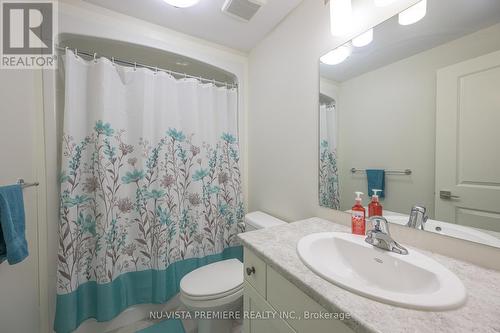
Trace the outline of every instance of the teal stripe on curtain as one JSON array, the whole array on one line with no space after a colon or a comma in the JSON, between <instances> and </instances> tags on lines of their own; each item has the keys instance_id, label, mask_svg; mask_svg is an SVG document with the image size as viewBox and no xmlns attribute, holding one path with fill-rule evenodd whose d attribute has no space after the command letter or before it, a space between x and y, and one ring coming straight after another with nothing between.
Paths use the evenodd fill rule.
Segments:
<instances>
[{"instance_id":1,"label":"teal stripe on curtain","mask_svg":"<svg viewBox=\"0 0 500 333\"><path fill-rule=\"evenodd\" d=\"M177 319L169 319L153 325L149 327L136 332L137 333L185 333L185 331L181 320Z\"/></svg>"},{"instance_id":2,"label":"teal stripe on curtain","mask_svg":"<svg viewBox=\"0 0 500 333\"><path fill-rule=\"evenodd\" d=\"M226 248L222 253L211 255L201 258L190 258L170 264L165 270L148 270L126 273L121 275L111 282L104 284L98 284L93 281L82 284L76 291L67 294L57 295L57 310L54 325L54 330L59 333L73 332L85 319L94 318L101 322L108 321L114 318L129 306L147 303L165 303L179 292L180 279L188 273L197 268L217 261L235 258L243 262L243 250L241 246Z\"/></svg>"}]
</instances>

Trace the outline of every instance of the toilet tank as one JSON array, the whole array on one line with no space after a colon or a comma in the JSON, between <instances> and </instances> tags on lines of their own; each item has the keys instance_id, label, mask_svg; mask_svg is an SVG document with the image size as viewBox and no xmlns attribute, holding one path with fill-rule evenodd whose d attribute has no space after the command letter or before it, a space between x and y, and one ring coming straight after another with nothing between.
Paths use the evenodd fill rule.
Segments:
<instances>
[{"instance_id":1,"label":"toilet tank","mask_svg":"<svg viewBox=\"0 0 500 333\"><path fill-rule=\"evenodd\" d=\"M265 213L258 211L250 213L245 215L246 231L251 231L270 227L284 224L287 223L283 221Z\"/></svg>"}]
</instances>

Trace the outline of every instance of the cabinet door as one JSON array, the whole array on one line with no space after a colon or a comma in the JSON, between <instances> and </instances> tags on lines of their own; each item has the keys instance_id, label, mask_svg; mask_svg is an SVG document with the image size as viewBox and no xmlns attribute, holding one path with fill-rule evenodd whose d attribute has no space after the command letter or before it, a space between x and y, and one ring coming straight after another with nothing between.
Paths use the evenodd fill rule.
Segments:
<instances>
[{"instance_id":1,"label":"cabinet door","mask_svg":"<svg viewBox=\"0 0 500 333\"><path fill-rule=\"evenodd\" d=\"M335 319L319 319L318 315L322 313L328 314L329 312L318 304L272 268L268 266L267 273L267 300L275 309L284 313L288 313L292 312L298 315L300 319L291 319L287 321L294 330L299 333L329 333L333 332L338 333L353 333L353 331L344 324L341 320Z\"/></svg>"},{"instance_id":2,"label":"cabinet door","mask_svg":"<svg viewBox=\"0 0 500 333\"><path fill-rule=\"evenodd\" d=\"M245 248L244 251L245 278L255 289L265 300L266 298L266 273L267 265L259 258L252 252Z\"/></svg>"},{"instance_id":3,"label":"cabinet door","mask_svg":"<svg viewBox=\"0 0 500 333\"><path fill-rule=\"evenodd\" d=\"M244 333L296 333L284 320L276 318L261 319L253 318L255 316L264 316L264 315L276 312L257 292L248 282L244 282L244 312L246 317L244 319Z\"/></svg>"}]
</instances>

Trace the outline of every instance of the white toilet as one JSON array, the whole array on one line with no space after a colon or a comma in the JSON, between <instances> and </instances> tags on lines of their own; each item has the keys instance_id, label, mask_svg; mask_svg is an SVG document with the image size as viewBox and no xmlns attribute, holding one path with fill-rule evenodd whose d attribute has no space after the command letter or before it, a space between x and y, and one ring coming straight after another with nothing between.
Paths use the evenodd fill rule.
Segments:
<instances>
[{"instance_id":1,"label":"white toilet","mask_svg":"<svg viewBox=\"0 0 500 333\"><path fill-rule=\"evenodd\" d=\"M199 268L191 272L183 277L180 282L180 299L189 311L202 312L209 316L226 311L237 311L242 309L244 270L243 263L236 259L230 259L213 263ZM274 226L286 223L262 212L253 212L245 215L246 232L250 231ZM198 333L230 333L231 331L233 320L215 319L211 319L207 317L207 319L198 319Z\"/></svg>"}]
</instances>

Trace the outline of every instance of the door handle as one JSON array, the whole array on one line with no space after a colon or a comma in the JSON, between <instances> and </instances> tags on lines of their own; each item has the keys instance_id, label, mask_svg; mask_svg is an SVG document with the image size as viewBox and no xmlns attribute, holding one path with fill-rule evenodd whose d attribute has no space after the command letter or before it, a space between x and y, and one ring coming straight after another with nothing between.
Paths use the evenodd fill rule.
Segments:
<instances>
[{"instance_id":1,"label":"door handle","mask_svg":"<svg viewBox=\"0 0 500 333\"><path fill-rule=\"evenodd\" d=\"M445 200L458 199L460 198L460 196L452 195L452 192L447 190L441 190L440 193L440 198Z\"/></svg>"}]
</instances>

